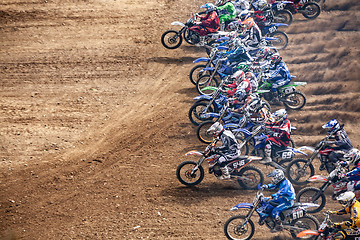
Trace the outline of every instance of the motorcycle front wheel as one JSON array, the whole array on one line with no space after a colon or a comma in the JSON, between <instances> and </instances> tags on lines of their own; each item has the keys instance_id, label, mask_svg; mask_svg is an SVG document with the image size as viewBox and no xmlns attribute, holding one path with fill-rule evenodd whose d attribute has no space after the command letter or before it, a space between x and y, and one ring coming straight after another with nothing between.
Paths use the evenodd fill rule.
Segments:
<instances>
[{"instance_id":1,"label":"motorcycle front wheel","mask_svg":"<svg viewBox=\"0 0 360 240\"><path fill-rule=\"evenodd\" d=\"M191 108L189 110L188 116L192 124L193 124L197 126L202 123L202 122L211 120L213 118L206 118L202 117L202 114L205 114L204 109L208 106L209 102L195 102ZM207 113L210 112L214 112L213 108L211 105L208 109Z\"/></svg>"},{"instance_id":2,"label":"motorcycle front wheel","mask_svg":"<svg viewBox=\"0 0 360 240\"><path fill-rule=\"evenodd\" d=\"M204 64L200 64L195 66L190 70L189 77L190 81L195 85L196 85L197 80L201 77L205 75L209 75L213 72L207 71L200 71L206 67L206 65Z\"/></svg>"},{"instance_id":3,"label":"motorcycle front wheel","mask_svg":"<svg viewBox=\"0 0 360 240\"><path fill-rule=\"evenodd\" d=\"M281 100L286 108L294 110L299 110L305 106L306 102L306 98L304 94L298 91L296 91L286 94L285 95L282 100Z\"/></svg>"},{"instance_id":4,"label":"motorcycle front wheel","mask_svg":"<svg viewBox=\"0 0 360 240\"><path fill-rule=\"evenodd\" d=\"M290 225L294 227L298 228L298 230L290 230L291 236L292 234L293 239L304 239L302 238L297 238L297 234L305 230L316 230L318 229L320 224L318 220L313 216L311 215L305 214L304 216L296 219L291 222ZM318 237L316 236L313 236L305 239L314 240Z\"/></svg>"},{"instance_id":5,"label":"motorcycle front wheel","mask_svg":"<svg viewBox=\"0 0 360 240\"><path fill-rule=\"evenodd\" d=\"M176 175L178 180L183 184L187 186L193 186L198 184L203 180L204 176L204 170L202 166L199 166L197 170L193 173L192 172L195 166L197 166L197 163L193 161L185 161L181 163L180 163L178 167L177 166Z\"/></svg>"},{"instance_id":6,"label":"motorcycle front wheel","mask_svg":"<svg viewBox=\"0 0 360 240\"><path fill-rule=\"evenodd\" d=\"M271 37L278 38L275 40L270 40L270 44L278 49L285 49L287 47L288 43L288 38L287 34L281 31L276 31L268 35Z\"/></svg>"},{"instance_id":7,"label":"motorcycle front wheel","mask_svg":"<svg viewBox=\"0 0 360 240\"><path fill-rule=\"evenodd\" d=\"M305 18L310 19L314 19L318 17L320 15L321 9L319 4L314 2L308 2L310 3L306 3L302 8L302 14Z\"/></svg>"},{"instance_id":8,"label":"motorcycle front wheel","mask_svg":"<svg viewBox=\"0 0 360 240\"><path fill-rule=\"evenodd\" d=\"M252 238L254 234L255 230L255 228L254 224L251 219L248 219L246 225L244 225L246 216L239 215L235 215L235 216L230 217L226 222L224 226L224 232L226 237L231 240L248 240Z\"/></svg>"},{"instance_id":9,"label":"motorcycle front wheel","mask_svg":"<svg viewBox=\"0 0 360 240\"><path fill-rule=\"evenodd\" d=\"M161 42L164 47L170 49L175 49L179 47L182 43L183 38L182 38L181 34L178 33L180 32L173 30L169 30L165 32L164 32L161 37Z\"/></svg>"},{"instance_id":10,"label":"motorcycle front wheel","mask_svg":"<svg viewBox=\"0 0 360 240\"><path fill-rule=\"evenodd\" d=\"M245 166L239 171L237 175L246 178L244 179L238 179L238 182L241 187L247 190L254 190L258 189L258 184L263 185L264 179L264 175L262 171L258 168L254 166Z\"/></svg>"},{"instance_id":11,"label":"motorcycle front wheel","mask_svg":"<svg viewBox=\"0 0 360 240\"><path fill-rule=\"evenodd\" d=\"M293 20L293 16L291 12L288 10L282 10L274 13L274 22L278 23L282 23L290 25L291 24Z\"/></svg>"},{"instance_id":12,"label":"motorcycle front wheel","mask_svg":"<svg viewBox=\"0 0 360 240\"><path fill-rule=\"evenodd\" d=\"M207 121L200 123L197 129L196 136L197 134L198 139L202 142L207 144L212 142L213 138L213 135L208 133L207 130L216 122L209 120L211 121Z\"/></svg>"},{"instance_id":13,"label":"motorcycle front wheel","mask_svg":"<svg viewBox=\"0 0 360 240\"><path fill-rule=\"evenodd\" d=\"M309 178L315 174L314 166L311 163L308 167L304 167L308 162L308 160L304 159L293 159L288 165L285 173L290 182L296 185L303 185L308 183L308 178Z\"/></svg>"},{"instance_id":14,"label":"motorcycle front wheel","mask_svg":"<svg viewBox=\"0 0 360 240\"><path fill-rule=\"evenodd\" d=\"M320 205L317 207L311 208L307 208L307 212L310 213L316 213L322 210L324 207L326 203L326 198L324 194L320 189L313 187L308 187L301 189L298 193L296 199L297 202L304 203L314 203Z\"/></svg>"},{"instance_id":15,"label":"motorcycle front wheel","mask_svg":"<svg viewBox=\"0 0 360 240\"><path fill-rule=\"evenodd\" d=\"M214 87L218 87L218 81L216 75L211 79L210 80L210 75L204 75L199 78L198 79L196 83L196 88L199 94L206 95L211 95L215 90L208 89L204 89L204 88L209 86Z\"/></svg>"}]
</instances>

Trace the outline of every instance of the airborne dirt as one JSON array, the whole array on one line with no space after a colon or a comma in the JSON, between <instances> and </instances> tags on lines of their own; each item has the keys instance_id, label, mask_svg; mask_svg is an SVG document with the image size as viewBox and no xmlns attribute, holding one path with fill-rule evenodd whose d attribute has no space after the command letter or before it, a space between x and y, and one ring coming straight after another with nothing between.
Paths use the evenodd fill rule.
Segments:
<instances>
[{"instance_id":1,"label":"airborne dirt","mask_svg":"<svg viewBox=\"0 0 360 240\"><path fill-rule=\"evenodd\" d=\"M184 155L188 150L205 148L196 138L195 129L188 120L187 113L197 93L188 76L193 60L205 54L203 50L186 44L175 50L166 50L160 43L160 34L173 27L169 24L174 21L185 21L206 2L165 0L138 1L34 0L30 1L2 0L0 4L0 90L1 135L0 162L0 239L224 239L223 226L226 220L234 214L228 210L237 203L251 201L256 191L243 191L236 183L218 180L207 174L202 184L192 188L183 187L176 179L175 170L178 164L186 159ZM291 72L300 81L307 81L308 85L301 88L308 100L303 110L288 113L292 124L298 128L293 134L296 145L315 145L326 133L320 126L334 117L343 123L355 147L360 147L360 89L359 76L360 8L358 0L327 0L319 17L311 22L297 13L294 23L286 29L290 40L288 48L281 53ZM272 234L257 224L254 239L290 239L288 234ZM338 204L330 201L325 208L340 208ZM320 222L324 218L318 214Z\"/></svg>"}]
</instances>

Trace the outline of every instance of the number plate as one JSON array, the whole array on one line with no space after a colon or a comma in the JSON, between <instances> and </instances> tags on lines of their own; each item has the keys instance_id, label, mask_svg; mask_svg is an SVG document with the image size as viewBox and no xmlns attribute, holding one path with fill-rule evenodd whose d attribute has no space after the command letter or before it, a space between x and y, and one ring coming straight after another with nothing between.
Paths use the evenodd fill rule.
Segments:
<instances>
[{"instance_id":1,"label":"number plate","mask_svg":"<svg viewBox=\"0 0 360 240\"><path fill-rule=\"evenodd\" d=\"M284 90L283 90L285 94L291 93L295 91L295 88L293 87L286 87L288 88L284 88Z\"/></svg>"},{"instance_id":2,"label":"number plate","mask_svg":"<svg viewBox=\"0 0 360 240\"><path fill-rule=\"evenodd\" d=\"M300 218L304 216L304 211L301 209L297 210L292 213L292 219L296 219Z\"/></svg>"},{"instance_id":3,"label":"number plate","mask_svg":"<svg viewBox=\"0 0 360 240\"><path fill-rule=\"evenodd\" d=\"M278 12L279 11L284 9L284 3L278 3L277 8Z\"/></svg>"}]
</instances>

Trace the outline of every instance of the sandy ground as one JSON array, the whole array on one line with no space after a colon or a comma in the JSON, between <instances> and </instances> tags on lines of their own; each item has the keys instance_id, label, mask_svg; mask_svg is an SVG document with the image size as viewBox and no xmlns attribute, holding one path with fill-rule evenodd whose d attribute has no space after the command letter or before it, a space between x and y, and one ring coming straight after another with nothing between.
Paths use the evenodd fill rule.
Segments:
<instances>
[{"instance_id":1,"label":"sandy ground","mask_svg":"<svg viewBox=\"0 0 360 240\"><path fill-rule=\"evenodd\" d=\"M132 1L72 0L1 0L0 5L0 119L0 239L224 239L223 224L234 213L228 210L237 203L251 201L256 191L244 191L234 182L217 180L214 176L206 175L204 181L196 187L188 188L181 185L175 177L176 166L187 158L183 155L189 150L205 148L195 137L195 129L186 116L197 92L187 77L195 59L206 54L203 50L185 43L179 49L169 50L161 46L160 37L163 32L174 27L169 24L175 20L184 21L205 2L186 0L182 1L168 0ZM359 76L360 8L358 0L327 0L319 17L311 22L297 13L294 23L286 29L290 40L288 48L281 53L291 72L300 81L309 83L300 89L306 94L308 102L302 111L289 112L289 120L299 129L292 135L297 145L314 145L326 134L320 126L334 117L342 122L355 146L360 147L360 89ZM290 239L288 234L269 234L268 230L256 225L255 239ZM330 201L325 208L340 208L337 203Z\"/></svg>"}]
</instances>

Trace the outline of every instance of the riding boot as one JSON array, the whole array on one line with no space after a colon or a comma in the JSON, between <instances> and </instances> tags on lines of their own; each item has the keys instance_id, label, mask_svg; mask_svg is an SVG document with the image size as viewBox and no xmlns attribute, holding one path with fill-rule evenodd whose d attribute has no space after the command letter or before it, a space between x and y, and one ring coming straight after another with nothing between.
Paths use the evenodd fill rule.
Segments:
<instances>
[{"instance_id":1,"label":"riding boot","mask_svg":"<svg viewBox=\"0 0 360 240\"><path fill-rule=\"evenodd\" d=\"M225 179L229 179L231 178L230 173L230 169L226 166L222 167L219 169L222 171L222 175L217 178L221 180Z\"/></svg>"},{"instance_id":2,"label":"riding boot","mask_svg":"<svg viewBox=\"0 0 360 240\"><path fill-rule=\"evenodd\" d=\"M265 148L264 151L265 155L264 158L259 162L265 164L272 162L271 155L271 148Z\"/></svg>"},{"instance_id":3,"label":"riding boot","mask_svg":"<svg viewBox=\"0 0 360 240\"><path fill-rule=\"evenodd\" d=\"M270 230L272 233L281 231L283 230L283 226L281 221L279 217L278 219L274 219L275 224L274 228L273 228Z\"/></svg>"}]
</instances>

